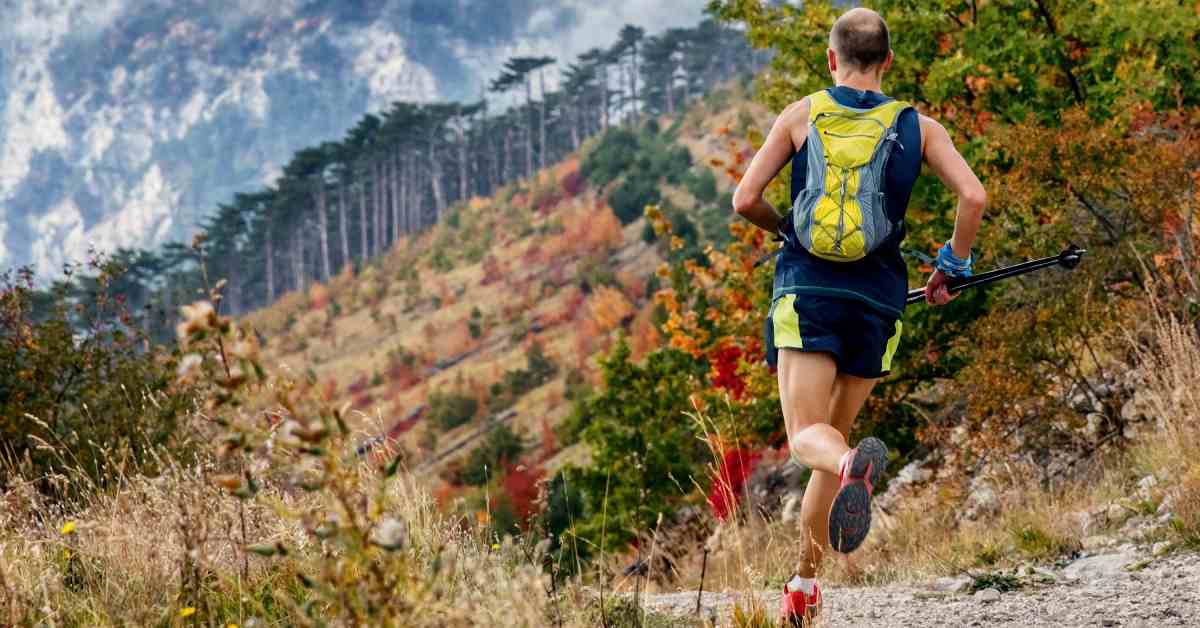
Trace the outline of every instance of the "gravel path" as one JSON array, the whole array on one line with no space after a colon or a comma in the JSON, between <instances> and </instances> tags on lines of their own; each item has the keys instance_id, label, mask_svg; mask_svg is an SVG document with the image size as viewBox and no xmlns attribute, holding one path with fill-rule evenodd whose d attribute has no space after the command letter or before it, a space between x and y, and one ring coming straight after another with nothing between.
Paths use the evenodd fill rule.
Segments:
<instances>
[{"instance_id":1,"label":"gravel path","mask_svg":"<svg viewBox=\"0 0 1200 628\"><path fill-rule=\"evenodd\" d=\"M925 587L835 588L827 592L824 611L818 626L840 627L941 626L1114 626L1131 627L1200 626L1200 554L1181 554L1152 560L1140 553L1126 552L1085 557L1057 572L1041 571L1047 576L1054 574L1052 583L1028 585L1020 590L998 594L994 590L974 594L946 592L947 583ZM694 616L696 595L693 591L649 596L644 600L651 611L679 617ZM737 594L705 594L702 615L708 619L716 618L718 625L725 626ZM771 613L777 611L778 593L759 593ZM1045 582L1051 578L1037 576Z\"/></svg>"}]
</instances>

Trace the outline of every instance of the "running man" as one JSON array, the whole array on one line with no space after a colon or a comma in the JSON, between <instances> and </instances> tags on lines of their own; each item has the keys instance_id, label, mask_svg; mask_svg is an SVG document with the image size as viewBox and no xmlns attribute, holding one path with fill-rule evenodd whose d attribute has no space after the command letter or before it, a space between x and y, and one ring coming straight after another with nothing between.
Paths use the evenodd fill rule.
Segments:
<instances>
[{"instance_id":1,"label":"running man","mask_svg":"<svg viewBox=\"0 0 1200 628\"><path fill-rule=\"evenodd\" d=\"M793 579L784 587L783 618L798 626L819 610L821 595L815 577L827 547L846 554L856 550L866 537L870 526L870 496L886 466L887 449L878 438L867 437L851 450L847 442L855 419L875 383L888 373L898 344L907 289L907 271L900 253L906 207L923 161L959 199L953 236L941 249L925 290L927 303L941 305L953 298L947 287L948 278L971 274L971 251L986 202L986 192L940 123L883 94L880 81L893 62L888 28L879 13L858 7L840 16L831 30L826 60L835 85L791 104L780 114L737 189L732 202L737 213L760 228L783 237L784 243L776 263L772 304L766 327L768 362L777 369L782 409L792 458L813 471L802 501L802 557ZM761 194L788 161L792 160L792 210L783 217Z\"/></svg>"}]
</instances>

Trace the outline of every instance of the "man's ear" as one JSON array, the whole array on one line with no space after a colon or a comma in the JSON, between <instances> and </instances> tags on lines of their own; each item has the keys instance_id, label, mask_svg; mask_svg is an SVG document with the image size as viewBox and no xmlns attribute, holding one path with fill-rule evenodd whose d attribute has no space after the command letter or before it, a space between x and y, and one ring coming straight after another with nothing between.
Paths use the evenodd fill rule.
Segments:
<instances>
[{"instance_id":1,"label":"man's ear","mask_svg":"<svg viewBox=\"0 0 1200 628\"><path fill-rule=\"evenodd\" d=\"M827 52L828 68L831 74L831 75L835 75L837 71L837 59L835 50L831 48L827 48Z\"/></svg>"},{"instance_id":2,"label":"man's ear","mask_svg":"<svg viewBox=\"0 0 1200 628\"><path fill-rule=\"evenodd\" d=\"M881 70L880 74L886 73L890 68L893 62L894 58L894 52L889 48L889 53L884 61L881 65Z\"/></svg>"}]
</instances>

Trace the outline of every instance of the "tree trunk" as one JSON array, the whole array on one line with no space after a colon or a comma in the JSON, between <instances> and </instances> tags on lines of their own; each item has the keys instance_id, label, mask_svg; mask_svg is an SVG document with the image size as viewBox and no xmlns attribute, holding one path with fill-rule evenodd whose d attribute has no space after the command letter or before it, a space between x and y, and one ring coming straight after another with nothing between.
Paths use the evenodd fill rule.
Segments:
<instances>
[{"instance_id":1,"label":"tree trunk","mask_svg":"<svg viewBox=\"0 0 1200 628\"><path fill-rule=\"evenodd\" d=\"M417 231L416 225L413 219L412 211L411 192L411 179L413 167L408 153L406 152L401 154L400 196L401 206L401 215L403 222L403 227L404 233L413 233Z\"/></svg>"},{"instance_id":2,"label":"tree trunk","mask_svg":"<svg viewBox=\"0 0 1200 628\"><path fill-rule=\"evenodd\" d=\"M458 138L458 164L459 186L459 196L460 200L468 199L471 195L468 189L468 138L465 129L465 123L460 114L457 118L455 128Z\"/></svg>"},{"instance_id":3,"label":"tree trunk","mask_svg":"<svg viewBox=\"0 0 1200 628\"><path fill-rule=\"evenodd\" d=\"M671 68L668 74L665 88L666 90L666 107L668 115L674 115L674 94L673 96L676 66L672 64Z\"/></svg>"},{"instance_id":4,"label":"tree trunk","mask_svg":"<svg viewBox=\"0 0 1200 628\"><path fill-rule=\"evenodd\" d=\"M506 125L505 129L504 144L504 148L502 158L502 177L498 184L502 185L512 180L511 173L511 163L512 129L511 125Z\"/></svg>"},{"instance_id":5,"label":"tree trunk","mask_svg":"<svg viewBox=\"0 0 1200 628\"><path fill-rule=\"evenodd\" d=\"M600 69L601 67L600 94L600 106L602 110L602 131L607 131L610 123L609 112L608 75L607 64L601 62Z\"/></svg>"},{"instance_id":6,"label":"tree trunk","mask_svg":"<svg viewBox=\"0 0 1200 628\"><path fill-rule=\"evenodd\" d=\"M366 197L366 174L365 168L360 171L360 176L357 185L359 195L360 231L361 241L360 258L366 261L370 256L370 251L368 235L368 219Z\"/></svg>"},{"instance_id":7,"label":"tree trunk","mask_svg":"<svg viewBox=\"0 0 1200 628\"><path fill-rule=\"evenodd\" d=\"M581 109L577 100L573 102L571 109L573 118L570 125L570 130L572 142L572 151L578 151L580 143L580 126L582 122Z\"/></svg>"},{"instance_id":8,"label":"tree trunk","mask_svg":"<svg viewBox=\"0 0 1200 628\"><path fill-rule=\"evenodd\" d=\"M316 183L316 199L318 218L319 239L321 263L322 282L327 283L331 276L331 269L328 239L328 221L326 195L326 187L323 173L318 173Z\"/></svg>"},{"instance_id":9,"label":"tree trunk","mask_svg":"<svg viewBox=\"0 0 1200 628\"><path fill-rule=\"evenodd\" d=\"M428 141L428 149L427 153L430 170L430 176L434 201L434 224L440 221L440 218L445 207L445 200L444 191L442 185L442 177L441 166L437 158L435 147L435 139L431 132Z\"/></svg>"},{"instance_id":10,"label":"tree trunk","mask_svg":"<svg viewBox=\"0 0 1200 628\"><path fill-rule=\"evenodd\" d=\"M266 218L265 237L266 272L267 292L267 303L274 303L276 295L275 272L275 260L273 240L273 230L270 223L271 219L269 213Z\"/></svg>"},{"instance_id":11,"label":"tree trunk","mask_svg":"<svg viewBox=\"0 0 1200 628\"><path fill-rule=\"evenodd\" d=\"M533 151L532 122L530 119L533 113L532 106L532 81L527 73L525 77L526 97L525 128L526 148L526 165L525 176L528 177L533 174Z\"/></svg>"},{"instance_id":12,"label":"tree trunk","mask_svg":"<svg viewBox=\"0 0 1200 628\"><path fill-rule=\"evenodd\" d=\"M635 39L631 46L631 65L630 80L631 88L632 108L635 121L639 113L638 102L637 77L638 79L638 43Z\"/></svg>"},{"instance_id":13,"label":"tree trunk","mask_svg":"<svg viewBox=\"0 0 1200 628\"><path fill-rule=\"evenodd\" d=\"M303 291L305 287L304 262L304 238L302 234L303 229L298 228L292 233L293 246L292 259L294 279L294 289L298 291Z\"/></svg>"},{"instance_id":14,"label":"tree trunk","mask_svg":"<svg viewBox=\"0 0 1200 628\"><path fill-rule=\"evenodd\" d=\"M349 243L347 220L346 195L346 190L344 181L340 181L338 188L339 238L340 236L341 254L340 266L343 267L350 263L351 257Z\"/></svg>"},{"instance_id":15,"label":"tree trunk","mask_svg":"<svg viewBox=\"0 0 1200 628\"><path fill-rule=\"evenodd\" d=\"M382 180L379 163L377 161L372 163L372 171L373 179L372 194L374 214L374 251L375 255L381 255L385 245L384 241L385 233L385 217L383 213L382 192Z\"/></svg>"},{"instance_id":16,"label":"tree trunk","mask_svg":"<svg viewBox=\"0 0 1200 628\"><path fill-rule=\"evenodd\" d=\"M399 240L402 233L401 216L400 212L401 208L401 200L399 194L399 183L400 171L398 159L394 152L390 157L389 161L390 169L389 183L391 216L392 220L392 241L395 242Z\"/></svg>"},{"instance_id":17,"label":"tree trunk","mask_svg":"<svg viewBox=\"0 0 1200 628\"><path fill-rule=\"evenodd\" d=\"M547 151L546 140L546 93L544 75L544 71L539 69L539 79L541 95L540 108L540 121L539 168L543 170L546 168L546 155Z\"/></svg>"}]
</instances>

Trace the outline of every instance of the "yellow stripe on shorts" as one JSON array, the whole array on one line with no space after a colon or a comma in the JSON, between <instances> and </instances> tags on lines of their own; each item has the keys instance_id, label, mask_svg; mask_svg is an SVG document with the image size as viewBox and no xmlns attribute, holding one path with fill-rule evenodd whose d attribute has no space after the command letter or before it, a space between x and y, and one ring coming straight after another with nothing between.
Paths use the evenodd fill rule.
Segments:
<instances>
[{"instance_id":1,"label":"yellow stripe on shorts","mask_svg":"<svg viewBox=\"0 0 1200 628\"><path fill-rule=\"evenodd\" d=\"M902 324L898 319L895 323L895 334L889 339L885 353L882 359L882 371L890 371L892 362L895 356L901 336L902 328Z\"/></svg>"},{"instance_id":2,"label":"yellow stripe on shorts","mask_svg":"<svg viewBox=\"0 0 1200 628\"><path fill-rule=\"evenodd\" d=\"M777 300L772 312L773 336L775 348L803 348L803 343L799 327L799 318L794 306L796 294L786 294Z\"/></svg>"}]
</instances>

